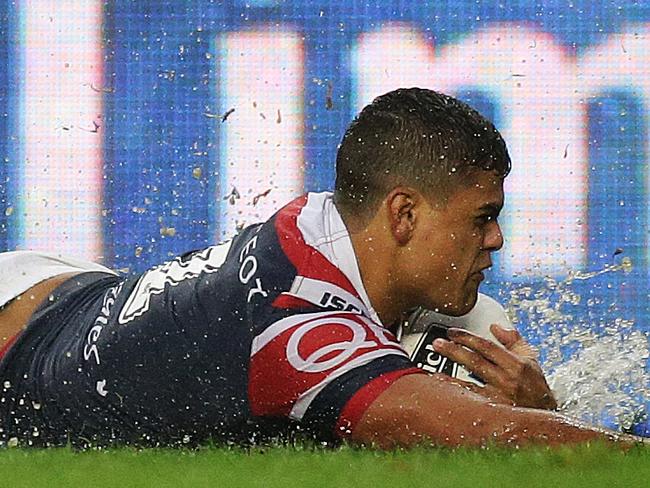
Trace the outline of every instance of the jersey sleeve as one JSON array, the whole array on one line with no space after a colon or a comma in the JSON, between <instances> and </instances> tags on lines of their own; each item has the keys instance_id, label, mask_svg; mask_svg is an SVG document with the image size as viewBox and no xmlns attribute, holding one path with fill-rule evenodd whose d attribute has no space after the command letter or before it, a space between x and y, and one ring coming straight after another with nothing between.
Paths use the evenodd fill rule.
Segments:
<instances>
[{"instance_id":1,"label":"jersey sleeve","mask_svg":"<svg viewBox=\"0 0 650 488\"><path fill-rule=\"evenodd\" d=\"M290 316L272 323L254 339L251 350L248 393L251 410L254 416L283 417L298 421L308 430L318 432L320 437L343 437L350 433L372 401L398 378L407 374L424 373L421 369L415 368L392 334L362 315L346 312L318 312Z\"/></svg>"}]
</instances>

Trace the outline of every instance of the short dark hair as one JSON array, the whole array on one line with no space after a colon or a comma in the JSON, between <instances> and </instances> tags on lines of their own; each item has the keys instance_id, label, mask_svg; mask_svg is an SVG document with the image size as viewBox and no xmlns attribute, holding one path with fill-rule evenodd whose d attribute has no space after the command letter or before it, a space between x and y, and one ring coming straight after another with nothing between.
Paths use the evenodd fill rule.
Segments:
<instances>
[{"instance_id":1,"label":"short dark hair","mask_svg":"<svg viewBox=\"0 0 650 488\"><path fill-rule=\"evenodd\" d=\"M505 142L493 124L470 106L448 95L422 88L396 89L379 97L362 110L346 131L338 150L336 164L335 200L339 209L345 215L367 215L374 212L385 195L397 185L406 185L414 187L429 197L445 198L467 178L461 177L476 169L494 171L503 178L510 172L511 162Z\"/></svg>"}]
</instances>

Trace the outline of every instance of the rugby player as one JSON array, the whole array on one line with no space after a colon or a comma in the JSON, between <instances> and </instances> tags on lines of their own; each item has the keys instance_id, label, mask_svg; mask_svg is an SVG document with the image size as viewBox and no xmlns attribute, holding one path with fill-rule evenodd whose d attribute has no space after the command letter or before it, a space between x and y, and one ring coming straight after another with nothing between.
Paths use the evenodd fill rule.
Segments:
<instances>
[{"instance_id":1,"label":"rugby player","mask_svg":"<svg viewBox=\"0 0 650 488\"><path fill-rule=\"evenodd\" d=\"M395 338L398 326L408 312L419 306L458 317L474 307L484 270L491 266L491 253L501 249L503 240L497 219L504 202L503 182L511 167L503 137L487 119L454 98L415 87L386 93L364 108L346 132L338 151L335 193L310 193L289 203L266 222L246 227L229 243L190 252L135 277L125 278L99 265L27 251L0 254L0 336L3 356L0 363L0 434L3 444L38 445L132 443L150 445L223 441L246 442L301 434L325 442L344 440L387 448L425 443L448 446L498 444L559 444L603 440L630 445L635 439L579 424L552 411L555 402L537 362L524 352L526 344L516 332L492 327L502 346L460 330L450 330L449 340L436 340L435 350L462 364L485 382L484 388L440 374L429 374L413 365Z\"/></svg>"}]
</instances>

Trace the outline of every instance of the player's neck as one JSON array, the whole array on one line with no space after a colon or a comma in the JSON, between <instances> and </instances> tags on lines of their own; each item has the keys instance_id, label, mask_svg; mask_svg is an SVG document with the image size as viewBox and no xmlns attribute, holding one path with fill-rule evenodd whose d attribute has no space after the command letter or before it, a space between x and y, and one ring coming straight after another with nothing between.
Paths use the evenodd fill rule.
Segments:
<instances>
[{"instance_id":1,"label":"player's neck","mask_svg":"<svg viewBox=\"0 0 650 488\"><path fill-rule=\"evenodd\" d=\"M391 246L390 240L371 226L358 232L351 233L350 236L355 253L363 285L372 305L384 325L389 328L403 317L404 310L408 307L396 291L393 263L395 262L395 251Z\"/></svg>"}]
</instances>

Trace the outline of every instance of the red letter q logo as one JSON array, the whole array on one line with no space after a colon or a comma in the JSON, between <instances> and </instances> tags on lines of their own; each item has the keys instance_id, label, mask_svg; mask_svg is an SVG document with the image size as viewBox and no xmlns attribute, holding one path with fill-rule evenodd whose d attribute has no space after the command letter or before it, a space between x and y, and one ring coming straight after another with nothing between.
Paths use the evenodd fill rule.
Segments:
<instances>
[{"instance_id":1,"label":"red letter q logo","mask_svg":"<svg viewBox=\"0 0 650 488\"><path fill-rule=\"evenodd\" d=\"M367 329L361 324L351 319L330 317L304 323L293 332L286 346L287 358L289 362L296 370L311 373L320 373L338 367L347 361L359 350L365 348L373 348L377 346L377 342L367 340ZM343 326L350 331L352 336L350 340L335 342L320 346L317 350L305 357L300 353L301 342L303 346L305 341L320 339L320 333L314 329L323 328L322 334L328 334L331 327ZM324 361L323 358L336 352L337 354Z\"/></svg>"}]
</instances>

